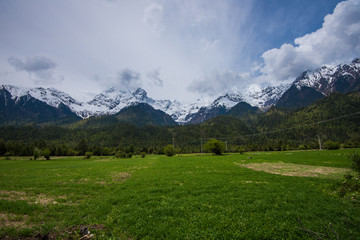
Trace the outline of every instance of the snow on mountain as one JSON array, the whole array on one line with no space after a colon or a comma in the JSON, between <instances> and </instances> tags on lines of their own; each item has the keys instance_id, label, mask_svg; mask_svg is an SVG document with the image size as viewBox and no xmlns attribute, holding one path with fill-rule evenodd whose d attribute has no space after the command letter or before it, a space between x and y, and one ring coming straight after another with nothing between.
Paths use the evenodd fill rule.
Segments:
<instances>
[{"instance_id":1,"label":"snow on mountain","mask_svg":"<svg viewBox=\"0 0 360 240\"><path fill-rule=\"evenodd\" d=\"M20 88L15 86L9 85L2 85L2 88L6 90L10 93L12 97L10 97L14 100L15 100L21 97L22 96L24 96L28 94L28 90L30 89L24 88Z\"/></svg>"},{"instance_id":2,"label":"snow on mountain","mask_svg":"<svg viewBox=\"0 0 360 240\"><path fill-rule=\"evenodd\" d=\"M198 112L201 108L206 106L207 108L213 102L208 99L202 98L201 99L197 99L194 103L181 105L183 104L176 101L175 102L173 108L173 112L170 114L168 111L167 113L171 115L175 121L181 124L187 123L187 122L191 120L191 116L192 116Z\"/></svg>"},{"instance_id":3,"label":"snow on mountain","mask_svg":"<svg viewBox=\"0 0 360 240\"><path fill-rule=\"evenodd\" d=\"M84 109L79 112L81 116L85 118L93 115L97 116L99 115L114 114L118 112L122 109L126 107L130 106L136 103L146 103L157 109L161 110L171 115L176 112L177 112L180 107L180 103L176 101L164 100L155 100L147 96L147 92L143 89L139 88L134 91L127 90L129 91L124 90L114 87L112 87L95 96L94 99L84 104Z\"/></svg>"},{"instance_id":4,"label":"snow on mountain","mask_svg":"<svg viewBox=\"0 0 360 240\"><path fill-rule=\"evenodd\" d=\"M241 101L247 102L254 106L262 105L268 99L281 92L274 87L265 91L264 89L260 92L253 92L244 90L240 91L230 91L213 99L206 98L202 98L190 104L183 104L175 100L155 100L147 96L147 92L143 89L139 88L133 91L128 90L124 90L114 87L109 88L97 95L90 101L86 102L81 102L76 100L69 95L63 92L53 88L22 88L9 85L5 85L2 87L9 91L13 98L17 98L25 95L29 95L54 107L58 107L61 102L70 108L74 113L83 118L94 116L110 115L118 113L122 109L137 103L147 103L156 109L161 110L168 114L177 122L181 124L187 123L202 108L210 110L219 107L224 107L228 110Z\"/></svg>"},{"instance_id":5,"label":"snow on mountain","mask_svg":"<svg viewBox=\"0 0 360 240\"><path fill-rule=\"evenodd\" d=\"M282 85L274 86L268 86L264 88L263 88L259 91L247 91L248 95L245 99L245 102L249 103L250 105L259 107L261 109L267 109L276 103L279 98L283 95L283 93L287 91L291 85L292 84L280 84Z\"/></svg>"},{"instance_id":6,"label":"snow on mountain","mask_svg":"<svg viewBox=\"0 0 360 240\"><path fill-rule=\"evenodd\" d=\"M210 108L213 108L222 106L226 108L227 109L229 109L236 105L238 103L245 100L244 99L242 93L238 92L229 92L225 94L220 96L217 98L215 100L210 106Z\"/></svg>"},{"instance_id":7,"label":"snow on mountain","mask_svg":"<svg viewBox=\"0 0 360 240\"><path fill-rule=\"evenodd\" d=\"M277 103L281 96L293 85L299 89L304 86L312 88L327 96L332 92L341 92L358 91L360 87L359 81L360 77L360 59L355 59L349 64L342 64L335 66L325 65L314 71L307 71L303 73L291 84L284 84L276 86L257 87L247 86L240 89L234 88L226 93L218 96L212 99L206 99L202 98L190 104L183 104L177 101L165 100L155 100L147 96L147 92L143 89L139 88L133 91L129 90L124 90L114 87L109 88L94 97L91 101L85 102L81 102L76 100L69 95L63 92L53 88L24 88L8 85L1 86L8 91L15 100L22 96L33 97L54 107L58 107L61 103L67 106L80 117L85 118L92 116L110 115L117 113L122 109L137 103L145 103L150 105L154 108L163 111L168 114L177 122L181 124L187 123L198 114L214 113L213 109L225 108L226 112L240 102L245 102L251 105L259 108L265 110Z\"/></svg>"},{"instance_id":8,"label":"snow on mountain","mask_svg":"<svg viewBox=\"0 0 360 240\"><path fill-rule=\"evenodd\" d=\"M328 95L333 92L345 92L347 91L339 88L352 87L360 77L360 59L358 58L353 60L350 64L340 64L336 66L329 65L325 65L320 68L313 71L305 71L295 80L293 84L300 90L303 86L312 88L320 92L325 95ZM341 79L341 81L338 80Z\"/></svg>"},{"instance_id":9,"label":"snow on mountain","mask_svg":"<svg viewBox=\"0 0 360 240\"><path fill-rule=\"evenodd\" d=\"M65 105L70 107L70 109L74 111L78 106L82 106L82 103L77 101L69 95L63 92L53 88L48 88L46 89L41 87L35 88L26 88L9 85L2 85L2 88L7 90L12 96L12 99L17 99L23 96L27 95L46 103L47 104L53 107L58 107L61 102Z\"/></svg>"},{"instance_id":10,"label":"snow on mountain","mask_svg":"<svg viewBox=\"0 0 360 240\"><path fill-rule=\"evenodd\" d=\"M39 88L28 89L28 94L35 98L44 102L51 106L56 107L58 107L60 103L64 103L62 104L69 106L72 110L76 106L82 106L82 103L81 103L77 101L69 95L63 92L53 88L47 88L47 89L39 87Z\"/></svg>"}]
</instances>

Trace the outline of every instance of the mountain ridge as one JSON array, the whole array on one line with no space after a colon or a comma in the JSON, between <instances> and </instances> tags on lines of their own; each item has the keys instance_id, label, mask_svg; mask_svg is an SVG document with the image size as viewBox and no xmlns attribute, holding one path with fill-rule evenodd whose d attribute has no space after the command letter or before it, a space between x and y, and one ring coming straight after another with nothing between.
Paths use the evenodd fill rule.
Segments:
<instances>
[{"instance_id":1,"label":"mountain ridge","mask_svg":"<svg viewBox=\"0 0 360 240\"><path fill-rule=\"evenodd\" d=\"M262 110L266 110L275 105L281 107L292 109L309 105L333 92L347 93L353 91L360 91L360 59L356 58L349 64L344 63L336 66L325 65L313 71L306 71L301 74L290 84L283 84L276 86L266 86L260 89L253 89L247 88L232 90L216 97L211 101L207 101L200 99L190 104L182 104L175 100L158 100L148 97L147 93L144 89L140 88L133 90L125 90L115 87L108 88L97 95L91 100L86 102L77 101L68 94L54 88L45 88L41 87L33 88L23 88L10 85L1 85L0 91L7 91L11 94L7 98L11 98L15 103L26 96L36 99L52 107L57 108L66 106L69 110L81 118L88 118L92 116L96 116L113 115L118 113L123 109L142 103L147 104L156 110L160 110L169 115L177 124L197 124L219 115L225 115L240 102L245 102L251 106Z\"/></svg>"}]
</instances>

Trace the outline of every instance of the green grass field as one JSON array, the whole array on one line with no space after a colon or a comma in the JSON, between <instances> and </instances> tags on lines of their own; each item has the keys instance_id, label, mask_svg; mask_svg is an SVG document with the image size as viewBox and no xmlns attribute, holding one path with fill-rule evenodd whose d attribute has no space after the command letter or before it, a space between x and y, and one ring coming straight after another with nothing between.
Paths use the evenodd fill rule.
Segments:
<instances>
[{"instance_id":1,"label":"green grass field","mask_svg":"<svg viewBox=\"0 0 360 240\"><path fill-rule=\"evenodd\" d=\"M348 157L354 150L337 150L335 151L263 152L217 156L206 155L202 156L188 155L171 157L151 155L145 157L135 156L131 159L115 159L111 157L93 157L87 160L80 158L56 158L49 160L31 161L27 158L0 159L0 238L33 237L37 234L46 235L60 239L69 237L80 238L79 231L82 226L88 226L95 239L289 239L312 239L311 235L300 229L299 218L305 227L317 232L324 232L331 227L345 239L351 234L354 239L360 239L360 230L355 227L360 225L360 209L349 201L342 199L331 193L330 186L340 179L349 166Z\"/></svg>"}]
</instances>

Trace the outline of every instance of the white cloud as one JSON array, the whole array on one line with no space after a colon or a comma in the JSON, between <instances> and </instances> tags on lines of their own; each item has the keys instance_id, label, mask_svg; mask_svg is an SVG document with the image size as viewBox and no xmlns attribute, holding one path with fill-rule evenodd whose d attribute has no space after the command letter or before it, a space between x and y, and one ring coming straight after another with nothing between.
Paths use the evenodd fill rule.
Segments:
<instances>
[{"instance_id":1,"label":"white cloud","mask_svg":"<svg viewBox=\"0 0 360 240\"><path fill-rule=\"evenodd\" d=\"M165 29L165 27L163 21L163 6L159 4L155 3L153 3L147 7L144 11L144 17L143 19L146 24L154 31L157 33L160 33L164 31Z\"/></svg>"},{"instance_id":2,"label":"white cloud","mask_svg":"<svg viewBox=\"0 0 360 240\"><path fill-rule=\"evenodd\" d=\"M232 89L236 89L242 86L245 81L247 81L248 74L243 75L243 74L236 73L232 71L226 71L221 73L215 72L209 75L206 75L204 78L195 80L188 88L191 92L197 92L203 94L207 94L213 96L222 93L226 92Z\"/></svg>"},{"instance_id":3,"label":"white cloud","mask_svg":"<svg viewBox=\"0 0 360 240\"><path fill-rule=\"evenodd\" d=\"M162 87L164 83L164 82L160 77L160 69L155 69L147 73L147 78L151 81L150 84L152 84L158 87Z\"/></svg>"},{"instance_id":4,"label":"white cloud","mask_svg":"<svg viewBox=\"0 0 360 240\"><path fill-rule=\"evenodd\" d=\"M144 0L130 1L108 0L74 0L51 1L35 0L31 1L0 1L0 8L4 10L0 16L0 70L3 82L31 87L35 83L40 84L41 81L64 81L52 86L68 92L75 97L80 96L79 89L96 94L105 88L115 85L120 85L133 87L142 85L153 97L166 99L170 98L182 101L191 101L197 99L199 90L205 90L204 94L220 94L233 86L240 87L245 84L285 79L301 72L307 68L332 60L339 61L351 54L359 56L359 40L358 7L354 7L359 0L342 3L336 8L335 12L327 17L323 27L317 31L298 39L293 43L275 49L271 49L283 42L284 34L276 36L269 33L260 41L269 25L263 23L268 20L285 32L298 31L298 26L289 26L288 22L279 25L278 18L274 18L270 8L268 16L261 14L258 1L236 0L215 1L201 0L188 1ZM9 56L36 56L40 52L52 57L49 62L43 59L34 65L25 58L14 58L10 66L8 60ZM299 9L289 9L281 3L273 3L274 7L286 12L288 17L299 16ZM237 73L251 71L253 76L242 76ZM270 50L263 54L264 62L259 57L265 48ZM331 55L325 57L326 46L330 49ZM321 44L317 46L312 38L316 38ZM263 62L261 65L253 65L254 61ZM304 18L308 17L308 12L303 12ZM316 2L312 7L321 7ZM314 31L312 26L308 32ZM295 37L287 38L287 42ZM249 70L253 66L253 71Z\"/></svg>"},{"instance_id":5,"label":"white cloud","mask_svg":"<svg viewBox=\"0 0 360 240\"><path fill-rule=\"evenodd\" d=\"M49 58L40 56L36 56L34 57L28 58L24 61L18 58L14 57L9 57L8 59L8 63L16 68L17 71L26 71L30 73L43 72L52 69L56 67L56 63Z\"/></svg>"},{"instance_id":6,"label":"white cloud","mask_svg":"<svg viewBox=\"0 0 360 240\"><path fill-rule=\"evenodd\" d=\"M140 73L137 72L127 68L119 72L117 78L119 86L124 89L134 89L140 87L141 87L141 82Z\"/></svg>"},{"instance_id":7,"label":"white cloud","mask_svg":"<svg viewBox=\"0 0 360 240\"><path fill-rule=\"evenodd\" d=\"M40 56L35 56L33 57L29 57L25 60L15 57L9 57L7 62L17 70L15 71L23 71L28 73L34 82L38 85L46 85L50 84L59 83L65 79L63 75L58 76L53 72L56 67L56 63L48 57Z\"/></svg>"},{"instance_id":8,"label":"white cloud","mask_svg":"<svg viewBox=\"0 0 360 240\"><path fill-rule=\"evenodd\" d=\"M295 45L289 44L284 44L279 48L275 48L267 51L262 54L264 60L264 64L260 71L264 75L259 77L265 81L279 81L290 80L294 78L300 73L308 69L312 69L320 66L323 64L335 64L340 62L349 61L356 57L360 56L360 0L349 0L338 4L332 14L328 14L324 19L322 27L316 31L295 39L294 41Z\"/></svg>"},{"instance_id":9,"label":"white cloud","mask_svg":"<svg viewBox=\"0 0 360 240\"><path fill-rule=\"evenodd\" d=\"M211 41L210 41L206 39L201 39L201 43L202 47L201 46L202 51L208 51L215 48L220 42L218 39Z\"/></svg>"}]
</instances>

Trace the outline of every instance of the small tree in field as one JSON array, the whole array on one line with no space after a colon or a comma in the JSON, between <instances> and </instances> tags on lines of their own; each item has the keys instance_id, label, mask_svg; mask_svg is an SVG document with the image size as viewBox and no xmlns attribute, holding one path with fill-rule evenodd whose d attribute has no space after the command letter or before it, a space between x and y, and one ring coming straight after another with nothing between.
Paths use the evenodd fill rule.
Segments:
<instances>
[{"instance_id":1,"label":"small tree in field","mask_svg":"<svg viewBox=\"0 0 360 240\"><path fill-rule=\"evenodd\" d=\"M175 147L174 149L173 145L167 145L164 149L164 154L167 156L171 156L175 155Z\"/></svg>"},{"instance_id":2,"label":"small tree in field","mask_svg":"<svg viewBox=\"0 0 360 240\"><path fill-rule=\"evenodd\" d=\"M33 155L34 159L35 160L40 157L42 152L41 151L40 149L36 147L33 151Z\"/></svg>"},{"instance_id":3,"label":"small tree in field","mask_svg":"<svg viewBox=\"0 0 360 240\"><path fill-rule=\"evenodd\" d=\"M46 158L44 159L50 160L50 157L51 153L49 149L45 149L42 151L42 155Z\"/></svg>"},{"instance_id":4,"label":"small tree in field","mask_svg":"<svg viewBox=\"0 0 360 240\"><path fill-rule=\"evenodd\" d=\"M85 157L84 155L85 159L90 159L91 157L92 155L93 157L93 152L85 152Z\"/></svg>"},{"instance_id":5,"label":"small tree in field","mask_svg":"<svg viewBox=\"0 0 360 240\"><path fill-rule=\"evenodd\" d=\"M216 155L220 155L224 152L225 148L225 146L224 142L214 139L210 139L204 146L204 147L206 151L214 153Z\"/></svg>"}]
</instances>

